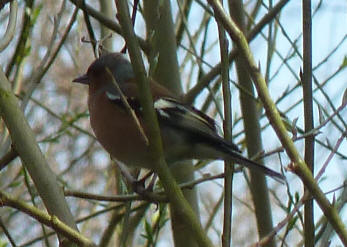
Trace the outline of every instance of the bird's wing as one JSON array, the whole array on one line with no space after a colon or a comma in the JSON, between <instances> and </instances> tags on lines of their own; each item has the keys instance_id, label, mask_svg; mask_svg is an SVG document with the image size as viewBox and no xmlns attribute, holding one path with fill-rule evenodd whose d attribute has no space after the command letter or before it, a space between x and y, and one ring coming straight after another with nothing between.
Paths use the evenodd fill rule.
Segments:
<instances>
[{"instance_id":1,"label":"bird's wing","mask_svg":"<svg viewBox=\"0 0 347 247\"><path fill-rule=\"evenodd\" d=\"M209 143L212 145L223 146L224 148L231 149L237 152L241 152L235 144L227 142L216 133L216 125L214 120L195 108L181 103L176 99L169 97L162 97L156 99L154 102L154 108L158 117L159 123L165 123L165 124L183 131L187 134L201 142ZM135 97L126 97L128 103L135 112L138 115L142 114L142 109L139 100ZM111 102L117 106L124 107L124 105L119 95L109 91L106 91L106 95Z\"/></svg>"},{"instance_id":2,"label":"bird's wing","mask_svg":"<svg viewBox=\"0 0 347 247\"><path fill-rule=\"evenodd\" d=\"M185 105L181 103L175 99L166 97L158 98L154 103L154 109L158 112L159 116L163 118L171 121L175 124L183 126L187 126L189 129L194 127L198 128L207 133L211 133L216 134L216 125L214 120L195 108L190 106Z\"/></svg>"},{"instance_id":3,"label":"bird's wing","mask_svg":"<svg viewBox=\"0 0 347 247\"><path fill-rule=\"evenodd\" d=\"M284 176L241 155L238 147L222 138L215 132L216 128L214 120L209 117L200 111L192 107L184 105L174 99L166 98L162 98L154 102L155 109L157 109L159 121L164 121L172 126L180 129L189 133L190 132L192 137L203 143L210 145L212 147L217 147L231 158L235 162L245 166L249 168L257 170L270 176L283 184Z\"/></svg>"},{"instance_id":4,"label":"bird's wing","mask_svg":"<svg viewBox=\"0 0 347 247\"><path fill-rule=\"evenodd\" d=\"M216 132L216 126L214 120L195 108L182 104L174 98L163 97L165 98L159 98L155 100L154 105L158 118L159 123L162 124L168 125L189 136L196 142L200 142L202 144L206 144L219 149L226 153L235 162L250 168L264 173L283 183L284 176L268 168L242 156L237 146L228 142L219 136ZM132 109L138 114L142 114L141 106L137 98L132 97L128 97L127 100ZM107 92L106 95L113 103L121 107L124 107L123 103L119 97Z\"/></svg>"}]
</instances>

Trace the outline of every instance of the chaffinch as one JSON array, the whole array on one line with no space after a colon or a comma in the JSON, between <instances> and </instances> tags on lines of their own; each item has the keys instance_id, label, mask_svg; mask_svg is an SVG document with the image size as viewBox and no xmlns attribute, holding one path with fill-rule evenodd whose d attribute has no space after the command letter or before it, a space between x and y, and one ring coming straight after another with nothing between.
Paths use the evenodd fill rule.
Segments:
<instances>
[{"instance_id":1,"label":"chaffinch","mask_svg":"<svg viewBox=\"0 0 347 247\"><path fill-rule=\"evenodd\" d=\"M120 94L113 83L116 82L136 115L145 133L146 133L146 126L142 119L142 110L138 98L138 91L131 63L120 53L109 53L99 57L89 66L87 73L73 80L78 83L87 84L89 88L88 106L89 108L91 125L96 137L101 144L110 154L114 158L129 166L135 166L152 170L152 163L147 144L133 118L121 100ZM242 156L236 145L225 140L217 134L214 120L192 106L183 103L167 89L154 81L150 79L150 87L160 128L165 158L168 164L187 159L215 159L228 160L262 172L276 179L283 179L282 175L253 161Z\"/></svg>"}]
</instances>

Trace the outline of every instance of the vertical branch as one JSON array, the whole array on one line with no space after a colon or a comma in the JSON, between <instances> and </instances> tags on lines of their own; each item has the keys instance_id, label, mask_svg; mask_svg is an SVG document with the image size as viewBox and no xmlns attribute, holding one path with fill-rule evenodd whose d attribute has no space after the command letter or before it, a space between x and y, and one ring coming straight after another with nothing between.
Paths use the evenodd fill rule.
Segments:
<instances>
[{"instance_id":1,"label":"vertical branch","mask_svg":"<svg viewBox=\"0 0 347 247\"><path fill-rule=\"evenodd\" d=\"M108 38L104 39L106 37L111 34L111 30L103 25L100 26L101 35L100 39L103 40L102 44L106 49L107 50L112 50L112 42L113 42L112 38ZM109 18L112 19L114 14L113 6L113 2L112 1L104 0L99 0L100 4L100 9L103 14Z\"/></svg>"},{"instance_id":2,"label":"vertical branch","mask_svg":"<svg viewBox=\"0 0 347 247\"><path fill-rule=\"evenodd\" d=\"M229 81L229 72L228 49L228 41L222 24L217 21L218 26L221 61L221 74L223 90L224 114L224 121L223 125L224 135L227 140L232 140L232 128L231 124L232 120L231 111L231 95ZM231 235L232 201L232 185L234 168L232 163L228 161L225 161L224 174L225 172L224 187L224 218L223 227L222 242L222 246L225 247L231 246ZM224 0L220 0L222 5Z\"/></svg>"},{"instance_id":3,"label":"vertical branch","mask_svg":"<svg viewBox=\"0 0 347 247\"><path fill-rule=\"evenodd\" d=\"M183 36L184 31L186 27L184 22L183 20L188 18L191 9L192 1L193 0L186 0L184 1L183 2L183 13L180 17L179 15L178 18L176 22L176 44L178 45L181 43Z\"/></svg>"},{"instance_id":4,"label":"vertical branch","mask_svg":"<svg viewBox=\"0 0 347 247\"><path fill-rule=\"evenodd\" d=\"M174 93L178 95L182 94L182 87L179 70L176 41L170 1L163 1L156 0L152 1L143 1L145 22L146 22L147 38L151 44L151 51L148 57L151 72L150 75L154 77L154 79ZM179 218L179 214L170 204L170 215L174 241L176 245L189 246L196 247L196 241L192 235L187 235L187 227ZM170 169L177 182L181 183L194 180L194 168L191 161L183 161L179 164L186 169ZM192 190L186 190L182 192L196 214L199 218L199 209L196 189ZM182 22L185 19L184 14L179 11L177 15L181 15Z\"/></svg>"},{"instance_id":5,"label":"vertical branch","mask_svg":"<svg viewBox=\"0 0 347 247\"><path fill-rule=\"evenodd\" d=\"M157 80L170 90L177 93L182 92L178 62L177 57L177 50L175 34L170 1L166 1L155 0L153 1L144 1L144 15L146 22L147 35L151 43L151 56L150 60L157 57L157 66L154 71L153 78Z\"/></svg>"},{"instance_id":6,"label":"vertical branch","mask_svg":"<svg viewBox=\"0 0 347 247\"><path fill-rule=\"evenodd\" d=\"M133 66L140 95L140 102L143 109L144 120L148 127L149 146L150 154L153 158L153 170L156 171L168 197L170 199L170 203L177 213L181 221L188 226L189 233L194 236L199 246L213 246L206 234L202 229L200 223L197 218L191 207L185 199L181 190L175 181L164 159L159 127L153 107L153 102L142 59L138 42L133 29L129 14L128 4L126 0L116 0L117 11L117 15L122 28L123 34L126 41L129 53Z\"/></svg>"},{"instance_id":7,"label":"vertical branch","mask_svg":"<svg viewBox=\"0 0 347 247\"><path fill-rule=\"evenodd\" d=\"M248 156L252 157L263 150L261 136L261 130L259 122L259 113L256 102L254 99L254 87L253 87L249 69L247 68L245 58L241 56L237 56L235 60L238 80L239 85L247 91L241 90L240 93L240 100L246 139ZM250 179L251 177L250 189L254 205L256 219L259 238L266 236L273 228L272 215L269 195L265 175L255 171L250 170ZM242 1L238 0L229 1L229 6L232 19L234 20L241 30L245 32L244 10L242 5ZM275 246L274 240L270 240L267 246Z\"/></svg>"},{"instance_id":8,"label":"vertical branch","mask_svg":"<svg viewBox=\"0 0 347 247\"><path fill-rule=\"evenodd\" d=\"M304 116L305 132L306 133L310 132L314 127L313 124L313 110L312 87L312 29L311 6L311 0L302 0L303 22L303 71L301 81L302 79L303 93ZM304 225L305 247L314 247L314 229L315 231L314 221L313 200L310 200L305 203L304 212ZM314 135L308 135L305 139L305 154L304 156L305 162L313 175L314 169ZM305 192L307 192L307 188L305 186Z\"/></svg>"}]
</instances>

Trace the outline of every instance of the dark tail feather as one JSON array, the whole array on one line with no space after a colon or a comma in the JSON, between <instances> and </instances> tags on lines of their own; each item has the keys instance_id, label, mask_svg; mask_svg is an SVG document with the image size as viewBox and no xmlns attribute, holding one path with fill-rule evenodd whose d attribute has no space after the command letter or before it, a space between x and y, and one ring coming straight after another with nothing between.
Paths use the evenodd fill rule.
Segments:
<instances>
[{"instance_id":1,"label":"dark tail feather","mask_svg":"<svg viewBox=\"0 0 347 247\"><path fill-rule=\"evenodd\" d=\"M231 160L241 165L245 166L250 169L256 170L263 173L268 176L283 184L284 184L285 177L281 174L264 166L257 163L249 159L234 151L229 149L229 156L231 156Z\"/></svg>"}]
</instances>

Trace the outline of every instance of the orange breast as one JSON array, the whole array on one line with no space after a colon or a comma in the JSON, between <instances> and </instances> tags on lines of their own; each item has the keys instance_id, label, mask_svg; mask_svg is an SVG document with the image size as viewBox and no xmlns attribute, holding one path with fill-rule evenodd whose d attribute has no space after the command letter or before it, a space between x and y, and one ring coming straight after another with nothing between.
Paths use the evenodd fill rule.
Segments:
<instances>
[{"instance_id":1,"label":"orange breast","mask_svg":"<svg viewBox=\"0 0 347 247\"><path fill-rule=\"evenodd\" d=\"M151 161L148 149L141 135L141 134L134 121L124 109L119 107L111 102L103 92L88 100L90 115L90 120L92 128L96 136L100 143L106 150L113 157L129 166L134 166L148 168Z\"/></svg>"}]
</instances>

